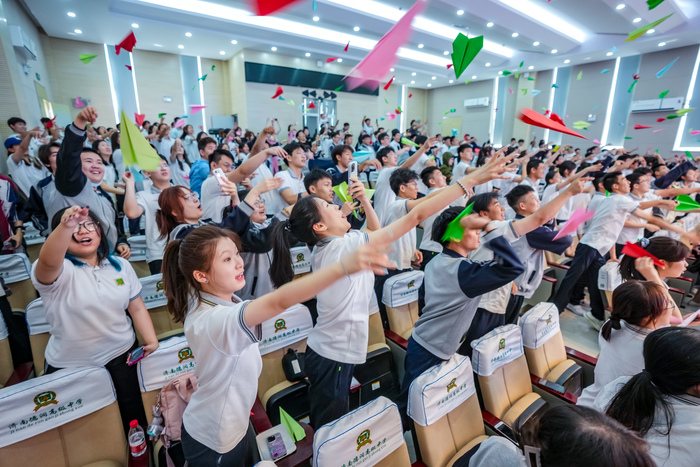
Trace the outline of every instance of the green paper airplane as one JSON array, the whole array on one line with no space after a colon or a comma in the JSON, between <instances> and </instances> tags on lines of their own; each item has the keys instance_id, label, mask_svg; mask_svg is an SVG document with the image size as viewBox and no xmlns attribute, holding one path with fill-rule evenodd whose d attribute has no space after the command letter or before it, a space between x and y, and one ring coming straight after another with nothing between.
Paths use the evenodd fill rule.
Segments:
<instances>
[{"instance_id":1,"label":"green paper airplane","mask_svg":"<svg viewBox=\"0 0 700 467\"><path fill-rule=\"evenodd\" d=\"M675 208L676 211L688 211L700 208L700 204L695 201L688 195L680 195L676 197L676 200L679 204Z\"/></svg>"},{"instance_id":2,"label":"green paper airplane","mask_svg":"<svg viewBox=\"0 0 700 467\"><path fill-rule=\"evenodd\" d=\"M633 138L631 137L625 137L625 140L630 140Z\"/></svg>"},{"instance_id":3,"label":"green paper airplane","mask_svg":"<svg viewBox=\"0 0 700 467\"><path fill-rule=\"evenodd\" d=\"M137 164L142 169L146 171L156 171L160 165L161 159L151 146L148 140L146 140L132 121L128 117L122 109L121 114L121 129L122 133L120 146L125 166L129 167Z\"/></svg>"},{"instance_id":4,"label":"green paper airplane","mask_svg":"<svg viewBox=\"0 0 700 467\"><path fill-rule=\"evenodd\" d=\"M305 431L301 425L293 418L280 406L279 408L280 420L281 424L284 426L295 443L300 441L304 439L306 435Z\"/></svg>"},{"instance_id":5,"label":"green paper airplane","mask_svg":"<svg viewBox=\"0 0 700 467\"><path fill-rule=\"evenodd\" d=\"M471 79L467 79L465 82L465 84L468 84L472 82L472 81Z\"/></svg>"},{"instance_id":6,"label":"green paper airplane","mask_svg":"<svg viewBox=\"0 0 700 467\"><path fill-rule=\"evenodd\" d=\"M384 99L386 104L388 104L388 100L386 98Z\"/></svg>"},{"instance_id":7,"label":"green paper airplane","mask_svg":"<svg viewBox=\"0 0 700 467\"><path fill-rule=\"evenodd\" d=\"M354 199L348 194L348 190L349 186L345 181L340 184L333 187L334 192L343 203L350 201L351 203ZM376 190L364 188L367 195L368 199L372 199L372 198ZM353 211L353 215L358 219L358 215L356 211Z\"/></svg>"},{"instance_id":8,"label":"green paper airplane","mask_svg":"<svg viewBox=\"0 0 700 467\"><path fill-rule=\"evenodd\" d=\"M608 197L610 196L610 192L606 190L605 192L605 196Z\"/></svg>"},{"instance_id":9,"label":"green paper airplane","mask_svg":"<svg viewBox=\"0 0 700 467\"><path fill-rule=\"evenodd\" d=\"M647 2L649 10L653 10L654 9L661 4L664 0L647 0Z\"/></svg>"},{"instance_id":10,"label":"green paper airplane","mask_svg":"<svg viewBox=\"0 0 700 467\"><path fill-rule=\"evenodd\" d=\"M474 37L470 39L460 32L453 42L453 52L451 56L456 77L459 78L483 47L483 36Z\"/></svg>"},{"instance_id":11,"label":"green paper airplane","mask_svg":"<svg viewBox=\"0 0 700 467\"><path fill-rule=\"evenodd\" d=\"M643 27L629 33L628 38L624 41L632 41L642 36L649 30L654 28L673 15L671 14L644 26Z\"/></svg>"},{"instance_id":12,"label":"green paper airplane","mask_svg":"<svg viewBox=\"0 0 700 467\"><path fill-rule=\"evenodd\" d=\"M668 115L666 118L670 120L670 119L674 119L679 117L679 116L675 114L670 114L672 115Z\"/></svg>"},{"instance_id":13,"label":"green paper airplane","mask_svg":"<svg viewBox=\"0 0 700 467\"><path fill-rule=\"evenodd\" d=\"M676 115L680 117L694 110L694 108L686 108L676 111Z\"/></svg>"},{"instance_id":14,"label":"green paper airplane","mask_svg":"<svg viewBox=\"0 0 700 467\"><path fill-rule=\"evenodd\" d=\"M404 145L408 145L416 147L419 147L419 145L407 138L403 137L401 139L401 144Z\"/></svg>"},{"instance_id":15,"label":"green paper airplane","mask_svg":"<svg viewBox=\"0 0 700 467\"><path fill-rule=\"evenodd\" d=\"M521 61L519 67L522 68L524 64L524 61Z\"/></svg>"},{"instance_id":16,"label":"green paper airplane","mask_svg":"<svg viewBox=\"0 0 700 467\"><path fill-rule=\"evenodd\" d=\"M201 81L205 81L208 75L206 74L204 75L198 79L198 81L201 80Z\"/></svg>"},{"instance_id":17,"label":"green paper airplane","mask_svg":"<svg viewBox=\"0 0 700 467\"><path fill-rule=\"evenodd\" d=\"M168 114L166 113L159 113L158 116L159 119L165 116L166 115Z\"/></svg>"},{"instance_id":18,"label":"green paper airplane","mask_svg":"<svg viewBox=\"0 0 700 467\"><path fill-rule=\"evenodd\" d=\"M590 125L590 123L585 121L576 121L575 123L574 121L573 127L576 129L588 129L588 128Z\"/></svg>"},{"instance_id":19,"label":"green paper airplane","mask_svg":"<svg viewBox=\"0 0 700 467\"><path fill-rule=\"evenodd\" d=\"M666 90L659 94L659 98L662 99L664 98L669 94L670 90Z\"/></svg>"},{"instance_id":20,"label":"green paper airplane","mask_svg":"<svg viewBox=\"0 0 700 467\"><path fill-rule=\"evenodd\" d=\"M577 78L577 80L581 80L583 75L583 71L581 70L578 75Z\"/></svg>"},{"instance_id":21,"label":"green paper airplane","mask_svg":"<svg viewBox=\"0 0 700 467\"><path fill-rule=\"evenodd\" d=\"M215 69L215 65L212 65L211 70L214 71Z\"/></svg>"},{"instance_id":22,"label":"green paper airplane","mask_svg":"<svg viewBox=\"0 0 700 467\"><path fill-rule=\"evenodd\" d=\"M690 159L692 162L694 159L691 153L689 152L691 151L685 151L685 153L686 157Z\"/></svg>"},{"instance_id":23,"label":"green paper airplane","mask_svg":"<svg viewBox=\"0 0 700 467\"><path fill-rule=\"evenodd\" d=\"M505 76L507 76L511 74L511 72L507 70L503 70L505 71L502 71L502 75Z\"/></svg>"},{"instance_id":24,"label":"green paper airplane","mask_svg":"<svg viewBox=\"0 0 700 467\"><path fill-rule=\"evenodd\" d=\"M535 79L531 77L528 77L527 80L530 81L534 81Z\"/></svg>"},{"instance_id":25,"label":"green paper airplane","mask_svg":"<svg viewBox=\"0 0 700 467\"><path fill-rule=\"evenodd\" d=\"M95 58L99 55L96 54L81 54L80 53L79 58L84 64L88 64L89 63Z\"/></svg>"},{"instance_id":26,"label":"green paper airplane","mask_svg":"<svg viewBox=\"0 0 700 467\"><path fill-rule=\"evenodd\" d=\"M628 93L631 93L633 90L638 81L637 79L634 79L631 85L628 90Z\"/></svg>"},{"instance_id":27,"label":"green paper airplane","mask_svg":"<svg viewBox=\"0 0 700 467\"><path fill-rule=\"evenodd\" d=\"M463 218L471 213L473 208L473 203L471 203L452 221L449 223L444 235L443 234L442 240L443 242L447 241L451 241L458 242L462 240L464 234L464 230L460 224L462 219Z\"/></svg>"},{"instance_id":28,"label":"green paper airplane","mask_svg":"<svg viewBox=\"0 0 700 467\"><path fill-rule=\"evenodd\" d=\"M343 87L345 85L342 85L340 86L333 91L337 92L340 91Z\"/></svg>"}]
</instances>

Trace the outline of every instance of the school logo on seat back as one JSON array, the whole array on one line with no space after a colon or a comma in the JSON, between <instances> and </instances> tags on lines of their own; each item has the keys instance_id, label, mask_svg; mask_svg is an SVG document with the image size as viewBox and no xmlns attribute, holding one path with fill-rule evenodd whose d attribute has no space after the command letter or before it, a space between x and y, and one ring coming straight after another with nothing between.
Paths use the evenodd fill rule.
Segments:
<instances>
[{"instance_id":1,"label":"school logo on seat back","mask_svg":"<svg viewBox=\"0 0 700 467\"><path fill-rule=\"evenodd\" d=\"M275 334L279 331L283 330L287 330L286 323L284 319L279 319L275 321L274 326L275 330Z\"/></svg>"},{"instance_id":2,"label":"school logo on seat back","mask_svg":"<svg viewBox=\"0 0 700 467\"><path fill-rule=\"evenodd\" d=\"M498 351L505 349L505 345L506 343L505 338L501 338L499 342Z\"/></svg>"},{"instance_id":3,"label":"school logo on seat back","mask_svg":"<svg viewBox=\"0 0 700 467\"><path fill-rule=\"evenodd\" d=\"M158 281L156 285L156 292L163 291L164 289L164 284L162 280L160 281Z\"/></svg>"},{"instance_id":4,"label":"school logo on seat back","mask_svg":"<svg viewBox=\"0 0 700 467\"><path fill-rule=\"evenodd\" d=\"M184 360L189 359L194 359L194 356L192 351L190 347L185 347L178 352L178 356L179 362L177 363L182 363Z\"/></svg>"},{"instance_id":5,"label":"school logo on seat back","mask_svg":"<svg viewBox=\"0 0 700 467\"><path fill-rule=\"evenodd\" d=\"M41 408L46 407L52 404L58 404L58 401L56 399L56 393L52 391L46 391L35 396L33 400L36 406L34 409L34 412L38 411Z\"/></svg>"},{"instance_id":6,"label":"school logo on seat back","mask_svg":"<svg viewBox=\"0 0 700 467\"><path fill-rule=\"evenodd\" d=\"M305 257L303 253L298 253L296 257L297 262L303 262L305 259Z\"/></svg>"},{"instance_id":7,"label":"school logo on seat back","mask_svg":"<svg viewBox=\"0 0 700 467\"><path fill-rule=\"evenodd\" d=\"M407 289L414 288L415 286L415 280L410 281L407 285Z\"/></svg>"},{"instance_id":8,"label":"school logo on seat back","mask_svg":"<svg viewBox=\"0 0 700 467\"><path fill-rule=\"evenodd\" d=\"M364 446L373 442L370 438L370 430L365 430L358 436L357 441L357 451L358 451Z\"/></svg>"},{"instance_id":9,"label":"school logo on seat back","mask_svg":"<svg viewBox=\"0 0 700 467\"><path fill-rule=\"evenodd\" d=\"M446 388L448 393L453 389L457 389L456 378L453 378L447 386Z\"/></svg>"}]
</instances>

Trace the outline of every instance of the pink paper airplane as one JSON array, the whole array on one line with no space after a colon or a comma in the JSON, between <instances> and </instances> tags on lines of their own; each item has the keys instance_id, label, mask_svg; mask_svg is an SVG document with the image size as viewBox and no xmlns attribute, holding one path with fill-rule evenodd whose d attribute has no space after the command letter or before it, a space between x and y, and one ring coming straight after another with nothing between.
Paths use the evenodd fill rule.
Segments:
<instances>
[{"instance_id":1,"label":"pink paper airplane","mask_svg":"<svg viewBox=\"0 0 700 467\"><path fill-rule=\"evenodd\" d=\"M572 233L576 231L580 224L592 218L594 214L594 211L587 210L581 209L576 209L569 219L559 231L553 240L556 240Z\"/></svg>"},{"instance_id":2,"label":"pink paper airplane","mask_svg":"<svg viewBox=\"0 0 700 467\"><path fill-rule=\"evenodd\" d=\"M199 112L203 109L207 107L206 105L190 105L190 114L194 114Z\"/></svg>"}]
</instances>

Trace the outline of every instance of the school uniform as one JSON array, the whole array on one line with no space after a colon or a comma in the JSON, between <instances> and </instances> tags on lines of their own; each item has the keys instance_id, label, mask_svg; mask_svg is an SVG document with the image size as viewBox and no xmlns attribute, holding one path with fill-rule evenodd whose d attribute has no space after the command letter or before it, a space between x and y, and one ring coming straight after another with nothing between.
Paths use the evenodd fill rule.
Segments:
<instances>
[{"instance_id":1,"label":"school uniform","mask_svg":"<svg viewBox=\"0 0 700 467\"><path fill-rule=\"evenodd\" d=\"M306 372L310 382L309 396L311 403L310 423L315 428L335 420L349 412L349 392L354 366L365 362L368 342L369 326L369 316L378 310L373 288L374 274L370 271L361 271L342 278L317 294L318 319L307 340L306 363ZM314 247L311 257L312 270L318 271L325 266L335 263L370 240L366 232L350 231L342 237L326 237Z\"/></svg>"},{"instance_id":2,"label":"school uniform","mask_svg":"<svg viewBox=\"0 0 700 467\"><path fill-rule=\"evenodd\" d=\"M442 251L442 245L432 238L432 230L434 222L441 213L448 208L444 208L423 221L423 234L419 248L423 256L423 261L420 268L424 270L430 260ZM428 195L441 189L443 188L430 188L428 191Z\"/></svg>"},{"instance_id":3,"label":"school uniform","mask_svg":"<svg viewBox=\"0 0 700 467\"><path fill-rule=\"evenodd\" d=\"M50 175L43 179L36 185L32 187L29 193L29 197L25 205L24 211L31 220L35 227L40 231L41 235L46 237L49 233L48 228L50 223L46 211L44 199L48 199L49 194L55 189L54 184L53 175Z\"/></svg>"},{"instance_id":4,"label":"school uniform","mask_svg":"<svg viewBox=\"0 0 700 467\"><path fill-rule=\"evenodd\" d=\"M126 362L129 352L136 348L137 343L131 320L125 311L132 302L141 296L141 284L134 270L127 260L113 256L104 260L96 267L66 258L58 276L52 284L42 284L36 277L37 260L32 266L31 279L36 290L41 294L49 327L50 337L45 350L46 372L50 373L60 369L90 366L105 366L112 377L125 430L131 420L136 419L145 427L147 423L139 389L136 366L129 367Z\"/></svg>"},{"instance_id":5,"label":"school uniform","mask_svg":"<svg viewBox=\"0 0 700 467\"><path fill-rule=\"evenodd\" d=\"M468 162L461 160L453 168L452 174L452 178L450 184L451 185L455 184L463 178L466 174L467 170L470 166Z\"/></svg>"},{"instance_id":6,"label":"school uniform","mask_svg":"<svg viewBox=\"0 0 700 467\"><path fill-rule=\"evenodd\" d=\"M211 219L205 218L200 220L194 224L185 223L177 225L168 235L168 241L175 239L183 239L194 229L204 225L214 225L218 227L232 231L240 236L249 227L250 221L250 216L255 209L243 201L238 205L234 206L229 214L218 224Z\"/></svg>"},{"instance_id":7,"label":"school uniform","mask_svg":"<svg viewBox=\"0 0 700 467\"><path fill-rule=\"evenodd\" d=\"M410 169L420 176L422 172L427 166L428 161L432 160L428 154L422 154L419 158L413 165ZM419 193L424 195L428 193L428 188L419 177L416 181L418 188Z\"/></svg>"},{"instance_id":8,"label":"school uniform","mask_svg":"<svg viewBox=\"0 0 700 467\"><path fill-rule=\"evenodd\" d=\"M575 256L552 301L562 313L569 302L574 287L579 279L583 277L589 288L592 315L600 321L604 320L604 306L598 287L598 272L605 263L604 257L614 245L623 227L628 214L634 211L639 207L639 203L629 197L619 194L613 194L603 198L596 205L595 213L589 224L585 233L576 249Z\"/></svg>"},{"instance_id":9,"label":"school uniform","mask_svg":"<svg viewBox=\"0 0 700 467\"><path fill-rule=\"evenodd\" d=\"M227 206L231 205L231 196L223 194L221 188L218 183L218 179L214 175L210 175L202 184L201 191L201 204L203 212L203 218L208 218L217 223L223 219L223 211Z\"/></svg>"},{"instance_id":10,"label":"school uniform","mask_svg":"<svg viewBox=\"0 0 700 467\"><path fill-rule=\"evenodd\" d=\"M391 174L399 167L384 167L379 171L377 180L375 186L375 193L373 199L374 205L374 209L379 219L381 225L385 225L384 221L390 204L395 200L396 195L391 188L389 181Z\"/></svg>"},{"instance_id":11,"label":"school uniform","mask_svg":"<svg viewBox=\"0 0 700 467\"><path fill-rule=\"evenodd\" d=\"M209 177L211 173L211 169L209 163L203 159L199 159L192 164L189 175L190 179L190 189L194 192L201 196L201 187L204 181Z\"/></svg>"},{"instance_id":12,"label":"school uniform","mask_svg":"<svg viewBox=\"0 0 700 467\"><path fill-rule=\"evenodd\" d=\"M620 256L622 248L629 242L634 243L645 236L644 233L644 228L623 227L616 241L616 253ZM644 194L641 198L631 193L625 195L638 203L639 203L663 199L650 191ZM626 220L628 221L640 223L646 223L646 220L630 214ZM651 207L643 210L646 214L651 214L653 209Z\"/></svg>"},{"instance_id":13,"label":"school uniform","mask_svg":"<svg viewBox=\"0 0 700 467\"><path fill-rule=\"evenodd\" d=\"M652 188L657 189L664 189L669 187L673 183L677 180L689 170L695 168L695 164L688 159L680 164L676 165L673 169L669 170L667 174L659 178L655 178L652 182Z\"/></svg>"},{"instance_id":14,"label":"school uniform","mask_svg":"<svg viewBox=\"0 0 700 467\"><path fill-rule=\"evenodd\" d=\"M296 196L297 201L306 191L305 186L303 181L303 177L298 177L292 170L289 169L278 172L274 177L284 180L281 186L275 190L270 191L273 195L274 214L277 214L290 204L285 201L281 195L284 191L291 190L291 193Z\"/></svg>"},{"instance_id":15,"label":"school uniform","mask_svg":"<svg viewBox=\"0 0 700 467\"><path fill-rule=\"evenodd\" d=\"M145 222L146 238L146 258L151 274L156 274L161 272L161 268L166 239L160 239L160 233L156 219L156 211L160 209L158 201L161 191L154 186L150 186L148 190L144 190L136 193L136 202L143 210L143 214Z\"/></svg>"},{"instance_id":16,"label":"school uniform","mask_svg":"<svg viewBox=\"0 0 700 467\"><path fill-rule=\"evenodd\" d=\"M401 144L392 139L389 146L395 151L393 152L397 152L401 150Z\"/></svg>"},{"instance_id":17,"label":"school uniform","mask_svg":"<svg viewBox=\"0 0 700 467\"><path fill-rule=\"evenodd\" d=\"M193 394L183 414L183 430L187 435L182 437L182 445L185 457L191 465L220 465L245 467L250 465L242 454L247 450L245 444L251 410L257 395L257 381L262 369L262 361L258 348L258 343L263 335L261 325L250 327L245 323L245 309L251 303L232 296L232 301L227 301L202 291L200 301L191 304L184 322L184 330L188 344L197 358L196 374L198 381L197 390ZM217 459L223 454L222 463L209 463L210 459Z\"/></svg>"},{"instance_id":18,"label":"school uniform","mask_svg":"<svg viewBox=\"0 0 700 467\"><path fill-rule=\"evenodd\" d=\"M190 184L189 176L191 169L190 165L183 160L177 159L170 164L171 172L171 177L174 185L183 186L189 188Z\"/></svg>"},{"instance_id":19,"label":"school uniform","mask_svg":"<svg viewBox=\"0 0 700 467\"><path fill-rule=\"evenodd\" d=\"M175 141L175 138L167 137L169 138L164 138L157 142L156 146L158 149L158 153L168 158L171 152L171 149Z\"/></svg>"},{"instance_id":20,"label":"school uniform","mask_svg":"<svg viewBox=\"0 0 700 467\"><path fill-rule=\"evenodd\" d=\"M198 143L196 137L189 135L185 135L184 138L185 139L181 138L185 152L187 155L189 160L193 161L202 160L201 155L198 148Z\"/></svg>"},{"instance_id":21,"label":"school uniform","mask_svg":"<svg viewBox=\"0 0 700 467\"><path fill-rule=\"evenodd\" d=\"M280 222L280 217L267 218L263 223L250 222L249 226L241 236L242 250L240 254L244 261L245 266L244 270L245 286L235 294L243 300L252 299L262 296L275 290L269 274L273 256L272 249L272 233L276 224Z\"/></svg>"},{"instance_id":22,"label":"school uniform","mask_svg":"<svg viewBox=\"0 0 700 467\"><path fill-rule=\"evenodd\" d=\"M7 160L8 173L19 188L25 194L30 192L31 187L35 185L49 174L33 165L33 163L27 164L23 158L19 163L15 162L10 154Z\"/></svg>"}]
</instances>

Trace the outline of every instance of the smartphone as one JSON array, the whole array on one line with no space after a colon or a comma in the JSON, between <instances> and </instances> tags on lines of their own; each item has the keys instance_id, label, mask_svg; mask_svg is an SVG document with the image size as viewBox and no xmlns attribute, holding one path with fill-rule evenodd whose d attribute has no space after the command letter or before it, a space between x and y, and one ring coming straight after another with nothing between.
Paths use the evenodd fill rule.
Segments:
<instances>
[{"instance_id":1,"label":"smartphone","mask_svg":"<svg viewBox=\"0 0 700 467\"><path fill-rule=\"evenodd\" d=\"M282 438L280 433L274 433L276 434L267 437L267 441L268 447L272 460L276 460L288 455Z\"/></svg>"},{"instance_id":2,"label":"smartphone","mask_svg":"<svg viewBox=\"0 0 700 467\"><path fill-rule=\"evenodd\" d=\"M349 163L348 174L348 183L351 183L350 184L358 179L358 165L357 161L353 161Z\"/></svg>"},{"instance_id":3,"label":"smartphone","mask_svg":"<svg viewBox=\"0 0 700 467\"><path fill-rule=\"evenodd\" d=\"M222 169L218 168L215 168L213 172L214 175L217 179L218 183L220 186L224 186L228 184L228 180Z\"/></svg>"},{"instance_id":4,"label":"smartphone","mask_svg":"<svg viewBox=\"0 0 700 467\"><path fill-rule=\"evenodd\" d=\"M144 357L144 346L141 346L129 354L127 361L128 366L132 366L134 365L140 360Z\"/></svg>"}]
</instances>

